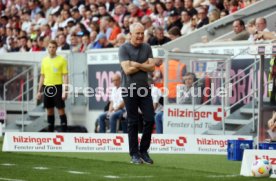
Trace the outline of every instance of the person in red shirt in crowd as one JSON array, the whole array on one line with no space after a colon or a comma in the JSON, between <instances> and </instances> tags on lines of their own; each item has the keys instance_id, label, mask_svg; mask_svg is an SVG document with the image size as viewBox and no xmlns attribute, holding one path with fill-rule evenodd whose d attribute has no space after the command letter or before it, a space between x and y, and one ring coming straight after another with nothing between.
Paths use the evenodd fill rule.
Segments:
<instances>
[{"instance_id":1,"label":"person in red shirt in crowd","mask_svg":"<svg viewBox=\"0 0 276 181\"><path fill-rule=\"evenodd\" d=\"M152 12L151 9L150 9L148 4L147 1L143 0L140 2L140 6L141 10L144 14L145 15L149 16Z\"/></svg>"},{"instance_id":2,"label":"person in red shirt in crowd","mask_svg":"<svg viewBox=\"0 0 276 181\"><path fill-rule=\"evenodd\" d=\"M230 13L231 14L239 10L239 4L238 0L231 0L230 5L229 11Z\"/></svg>"},{"instance_id":3,"label":"person in red shirt in crowd","mask_svg":"<svg viewBox=\"0 0 276 181\"><path fill-rule=\"evenodd\" d=\"M114 45L116 42L117 35L121 33L121 29L116 21L111 17L110 16L107 20L108 22L108 26L112 29L111 32L110 36L109 37L109 42Z\"/></svg>"},{"instance_id":4,"label":"person in red shirt in crowd","mask_svg":"<svg viewBox=\"0 0 276 181\"><path fill-rule=\"evenodd\" d=\"M144 16L144 13L140 10L142 9L140 9L134 4L129 4L128 7L128 12L129 12L131 17L139 17L140 18Z\"/></svg>"}]
</instances>

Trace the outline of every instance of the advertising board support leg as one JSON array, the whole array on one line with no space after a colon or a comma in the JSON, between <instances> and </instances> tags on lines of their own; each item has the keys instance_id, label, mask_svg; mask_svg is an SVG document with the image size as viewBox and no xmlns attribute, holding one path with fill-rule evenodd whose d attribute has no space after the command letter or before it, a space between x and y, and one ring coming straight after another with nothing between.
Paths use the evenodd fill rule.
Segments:
<instances>
[{"instance_id":1,"label":"advertising board support leg","mask_svg":"<svg viewBox=\"0 0 276 181\"><path fill-rule=\"evenodd\" d=\"M257 139L256 146L257 144L257 149L259 149L260 129L259 131L260 127L260 123L263 118L262 109L263 111L263 98L264 86L263 88L264 84L264 79L263 81L264 77L263 75L264 69L264 54L262 54L260 55L259 70L260 74L259 78L260 76L258 87L259 88L258 95L258 118L257 127L258 125L257 130Z\"/></svg>"},{"instance_id":2,"label":"advertising board support leg","mask_svg":"<svg viewBox=\"0 0 276 181\"><path fill-rule=\"evenodd\" d=\"M222 123L223 135L225 135L225 115L224 117L225 107L224 92L223 93L218 93L220 94L216 96L221 96L221 105L222 107L221 106L222 112ZM223 88L223 92L224 90L225 92L224 85L224 80L223 80L224 78L223 73L224 75L223 66L221 69L221 88Z\"/></svg>"}]
</instances>

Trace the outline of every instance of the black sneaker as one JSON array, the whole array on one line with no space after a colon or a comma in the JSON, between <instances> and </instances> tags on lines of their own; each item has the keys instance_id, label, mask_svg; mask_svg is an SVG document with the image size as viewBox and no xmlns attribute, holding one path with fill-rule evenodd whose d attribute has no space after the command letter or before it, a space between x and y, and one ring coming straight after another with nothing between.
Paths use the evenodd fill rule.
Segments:
<instances>
[{"instance_id":1,"label":"black sneaker","mask_svg":"<svg viewBox=\"0 0 276 181\"><path fill-rule=\"evenodd\" d=\"M147 152L143 152L145 153L140 153L140 156L143 162L147 164L153 164L153 161L149 156Z\"/></svg>"},{"instance_id":2,"label":"black sneaker","mask_svg":"<svg viewBox=\"0 0 276 181\"><path fill-rule=\"evenodd\" d=\"M142 164L143 163L139 155L133 155L131 158L131 163L136 164Z\"/></svg>"}]
</instances>

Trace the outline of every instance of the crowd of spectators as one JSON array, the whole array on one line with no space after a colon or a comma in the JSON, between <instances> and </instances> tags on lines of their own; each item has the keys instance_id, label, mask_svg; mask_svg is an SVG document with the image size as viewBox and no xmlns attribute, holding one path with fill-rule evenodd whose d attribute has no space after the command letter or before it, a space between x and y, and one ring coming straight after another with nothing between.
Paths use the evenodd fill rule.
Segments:
<instances>
[{"instance_id":1,"label":"crowd of spectators","mask_svg":"<svg viewBox=\"0 0 276 181\"><path fill-rule=\"evenodd\" d=\"M152 45L161 45L181 36L186 35L199 28L218 19L241 9L256 1L254 0L132 0L40 0L1 0L0 3L1 16L0 21L0 52L25 52L44 51L47 45L50 40L57 40L59 48L59 50L71 50L75 52L83 52L89 49L114 47L118 47L123 43L128 40L129 25L135 22L141 22L145 27L145 41Z\"/></svg>"}]
</instances>

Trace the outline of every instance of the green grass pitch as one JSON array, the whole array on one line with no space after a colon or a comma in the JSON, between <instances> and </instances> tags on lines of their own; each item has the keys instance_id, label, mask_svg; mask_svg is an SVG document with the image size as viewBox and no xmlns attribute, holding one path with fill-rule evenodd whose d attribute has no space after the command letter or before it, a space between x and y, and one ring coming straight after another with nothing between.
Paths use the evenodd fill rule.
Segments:
<instances>
[{"instance_id":1,"label":"green grass pitch","mask_svg":"<svg viewBox=\"0 0 276 181\"><path fill-rule=\"evenodd\" d=\"M228 161L226 156L209 155L171 154L151 154L151 156L155 162L153 165L134 165L130 164L130 158L128 154L124 153L38 153L4 152L0 151L0 180L15 181L85 181L108 180L139 180L143 181L147 180L154 181L174 181L178 180L185 181L214 181L218 180L229 181L273 180L266 178L256 178L239 176L241 162L237 161ZM1 138L0 143L2 149L2 140Z\"/></svg>"}]
</instances>

